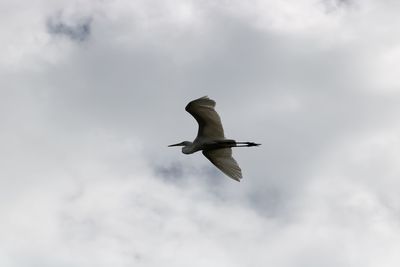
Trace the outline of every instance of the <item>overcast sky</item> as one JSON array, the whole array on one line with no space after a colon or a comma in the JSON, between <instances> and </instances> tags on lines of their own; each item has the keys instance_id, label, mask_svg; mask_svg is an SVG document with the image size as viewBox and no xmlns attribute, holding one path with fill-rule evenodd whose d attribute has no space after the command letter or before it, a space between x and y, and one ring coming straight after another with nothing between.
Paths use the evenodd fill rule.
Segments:
<instances>
[{"instance_id":1,"label":"overcast sky","mask_svg":"<svg viewBox=\"0 0 400 267\"><path fill-rule=\"evenodd\" d=\"M205 1L183 0L56 0L2 0L0 7L0 265L10 267L129 267L133 266L304 267L399 267L400 260L400 3L393 0L227 0ZM234 156L242 168L244 177L240 183L224 176L199 153L189 156L167 145L185 140L193 140L197 132L196 121L183 110L188 101L206 95L215 100L228 138L262 143L261 147L234 150Z\"/></svg>"}]
</instances>

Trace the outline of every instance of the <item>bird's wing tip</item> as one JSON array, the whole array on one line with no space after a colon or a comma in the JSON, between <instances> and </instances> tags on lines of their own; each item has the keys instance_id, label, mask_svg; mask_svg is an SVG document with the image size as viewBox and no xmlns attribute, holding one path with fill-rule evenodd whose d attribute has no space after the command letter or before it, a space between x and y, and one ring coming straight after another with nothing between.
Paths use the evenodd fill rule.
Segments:
<instances>
[{"instance_id":1,"label":"bird's wing tip","mask_svg":"<svg viewBox=\"0 0 400 267\"><path fill-rule=\"evenodd\" d=\"M207 96L203 96L203 97L198 98L191 101L186 105L185 110L192 114L193 116L192 112L196 111L196 107L210 107L214 108L216 104L215 101L216 100L211 99ZM192 110L194 111L191 111Z\"/></svg>"},{"instance_id":2,"label":"bird's wing tip","mask_svg":"<svg viewBox=\"0 0 400 267\"><path fill-rule=\"evenodd\" d=\"M196 99L192 100L193 101L204 99L209 99L208 95L207 95L200 97Z\"/></svg>"},{"instance_id":3,"label":"bird's wing tip","mask_svg":"<svg viewBox=\"0 0 400 267\"><path fill-rule=\"evenodd\" d=\"M239 174L229 174L225 172L226 175L232 179L238 182L240 182L243 177L241 173L241 170Z\"/></svg>"}]
</instances>

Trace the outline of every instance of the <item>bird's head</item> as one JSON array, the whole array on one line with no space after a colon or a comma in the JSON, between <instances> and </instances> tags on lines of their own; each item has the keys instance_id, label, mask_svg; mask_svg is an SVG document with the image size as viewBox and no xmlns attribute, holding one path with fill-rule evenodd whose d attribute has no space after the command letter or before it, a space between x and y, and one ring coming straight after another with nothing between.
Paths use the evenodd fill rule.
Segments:
<instances>
[{"instance_id":1,"label":"bird's head","mask_svg":"<svg viewBox=\"0 0 400 267\"><path fill-rule=\"evenodd\" d=\"M183 141L183 142L171 145L169 145L169 147L178 146L182 146L182 153L187 154L193 153L192 148L191 149L192 142L187 141Z\"/></svg>"},{"instance_id":2,"label":"bird's head","mask_svg":"<svg viewBox=\"0 0 400 267\"><path fill-rule=\"evenodd\" d=\"M181 146L185 146L183 147L191 145L193 143L188 141L184 141L176 144L169 145L168 147Z\"/></svg>"}]
</instances>

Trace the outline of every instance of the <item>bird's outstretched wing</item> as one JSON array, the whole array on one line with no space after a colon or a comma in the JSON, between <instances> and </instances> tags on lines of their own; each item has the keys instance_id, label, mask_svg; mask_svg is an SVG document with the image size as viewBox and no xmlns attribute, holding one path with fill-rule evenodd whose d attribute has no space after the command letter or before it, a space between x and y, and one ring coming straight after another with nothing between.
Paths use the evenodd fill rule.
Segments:
<instances>
[{"instance_id":1,"label":"bird's outstretched wing","mask_svg":"<svg viewBox=\"0 0 400 267\"><path fill-rule=\"evenodd\" d=\"M230 148L221 148L223 149L207 150L203 150L203 155L207 158L219 169L228 176L233 179L239 182L242 177L241 169L236 161L232 156L232 149Z\"/></svg>"},{"instance_id":2,"label":"bird's outstretched wing","mask_svg":"<svg viewBox=\"0 0 400 267\"><path fill-rule=\"evenodd\" d=\"M224 138L224 132L220 118L218 114L214 108L216 104L214 100L210 99L206 96L189 102L185 109L188 112L195 118L199 125L198 134L197 138L201 138L222 139Z\"/></svg>"}]
</instances>

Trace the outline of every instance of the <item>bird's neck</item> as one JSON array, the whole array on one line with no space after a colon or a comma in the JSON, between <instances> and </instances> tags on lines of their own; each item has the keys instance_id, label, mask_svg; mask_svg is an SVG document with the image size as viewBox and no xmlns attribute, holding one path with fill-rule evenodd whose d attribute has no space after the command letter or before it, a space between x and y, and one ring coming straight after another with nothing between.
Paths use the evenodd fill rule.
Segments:
<instances>
[{"instance_id":1,"label":"bird's neck","mask_svg":"<svg viewBox=\"0 0 400 267\"><path fill-rule=\"evenodd\" d=\"M191 144L185 146L182 148L182 152L185 154L191 154L196 152L200 150L192 143L189 143Z\"/></svg>"}]
</instances>

